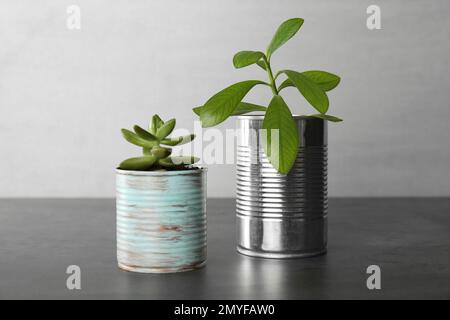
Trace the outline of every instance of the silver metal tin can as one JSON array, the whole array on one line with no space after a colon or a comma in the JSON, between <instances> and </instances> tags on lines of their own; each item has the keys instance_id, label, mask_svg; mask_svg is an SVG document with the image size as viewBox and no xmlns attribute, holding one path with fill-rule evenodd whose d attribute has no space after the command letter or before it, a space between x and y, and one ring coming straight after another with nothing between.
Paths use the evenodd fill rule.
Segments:
<instances>
[{"instance_id":1,"label":"silver metal tin can","mask_svg":"<svg viewBox=\"0 0 450 320\"><path fill-rule=\"evenodd\" d=\"M119 268L129 271L145 273L167 273L193 270L202 267L206 261L207 221L206 214L206 167L191 170L169 171L138 171L116 170L116 186L117 196L116 201L117 215L116 219L117 235L117 255Z\"/></svg>"},{"instance_id":2,"label":"silver metal tin can","mask_svg":"<svg viewBox=\"0 0 450 320\"><path fill-rule=\"evenodd\" d=\"M300 140L300 144L298 156L292 169L287 175L279 174L271 165L264 153L262 142L262 131L263 115L254 116L239 116L237 122L238 132L237 155L237 199L236 203L237 221L237 249L240 253L251 256L267 258L286 258L309 257L325 253L327 245L327 122L321 119L293 116L297 124Z\"/></svg>"}]
</instances>

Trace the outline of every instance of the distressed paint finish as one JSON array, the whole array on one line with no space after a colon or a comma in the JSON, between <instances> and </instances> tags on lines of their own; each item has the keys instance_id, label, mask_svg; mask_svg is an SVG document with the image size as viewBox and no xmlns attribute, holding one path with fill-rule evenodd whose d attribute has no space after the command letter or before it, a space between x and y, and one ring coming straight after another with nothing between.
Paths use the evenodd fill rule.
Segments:
<instances>
[{"instance_id":1,"label":"distressed paint finish","mask_svg":"<svg viewBox=\"0 0 450 320\"><path fill-rule=\"evenodd\" d=\"M117 256L119 267L128 271L147 273L166 273L192 270L203 266L206 261L206 230L207 226L206 215L206 168L200 168L196 170L172 171L150 171L152 172L116 170L116 185L117 197L116 201L117 215Z\"/></svg>"}]
</instances>

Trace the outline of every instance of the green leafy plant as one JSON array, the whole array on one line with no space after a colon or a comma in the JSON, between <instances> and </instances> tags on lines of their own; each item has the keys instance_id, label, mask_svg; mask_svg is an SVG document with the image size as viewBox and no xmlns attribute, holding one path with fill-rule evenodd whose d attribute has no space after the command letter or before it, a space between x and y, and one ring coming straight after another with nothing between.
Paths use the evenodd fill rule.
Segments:
<instances>
[{"instance_id":1,"label":"green leafy plant","mask_svg":"<svg viewBox=\"0 0 450 320\"><path fill-rule=\"evenodd\" d=\"M165 122L157 115L154 115L150 122L148 130L146 130L137 125L133 127L134 132L126 129L121 129L123 137L129 142L142 148L143 152L143 156L130 158L120 163L119 168L125 170L149 171L162 169L173 170L182 170L199 161L198 157L188 156L171 156L172 151L171 146L176 146L191 142L195 138L194 134L172 138L168 137L174 129L176 124L176 119L171 119Z\"/></svg>"},{"instance_id":2,"label":"green leafy plant","mask_svg":"<svg viewBox=\"0 0 450 320\"><path fill-rule=\"evenodd\" d=\"M194 108L193 111L200 117L203 127L209 127L214 126L224 121L231 116L240 115L255 111L265 112L263 128L267 130L266 137L263 141L265 153L271 163L278 172L285 174L289 172L293 165L299 149L299 141L296 124L289 108L279 93L284 89L290 87L296 88L300 93L319 113L305 116L336 122L342 121L340 118L326 114L329 107L327 92L333 89L339 84L340 80L338 76L328 72L316 70L300 72L289 70L281 70L274 74L272 70L271 59L273 53L296 34L303 24L304 20L300 18L293 18L282 23L277 30L265 53L258 51L241 51L234 55L233 62L235 68L242 68L255 64L261 68L267 73L268 81L252 80L243 81L232 85L215 94L202 106ZM266 85L272 90L273 97L267 107L253 104L242 101L249 91L257 85ZM271 137L272 130L278 130L278 140L276 144ZM282 76L286 78L278 87L276 82Z\"/></svg>"}]
</instances>

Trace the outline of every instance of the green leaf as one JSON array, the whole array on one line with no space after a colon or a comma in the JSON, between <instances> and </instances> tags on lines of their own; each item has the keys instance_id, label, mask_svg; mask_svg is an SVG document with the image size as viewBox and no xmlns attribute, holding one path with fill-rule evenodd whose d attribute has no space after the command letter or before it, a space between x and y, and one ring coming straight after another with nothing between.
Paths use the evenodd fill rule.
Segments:
<instances>
[{"instance_id":1,"label":"green leaf","mask_svg":"<svg viewBox=\"0 0 450 320\"><path fill-rule=\"evenodd\" d=\"M136 134L126 129L121 129L122 134L125 139L129 142L138 146L149 148L153 147L155 144L154 142L146 140L140 137Z\"/></svg>"},{"instance_id":2,"label":"green leaf","mask_svg":"<svg viewBox=\"0 0 450 320\"><path fill-rule=\"evenodd\" d=\"M199 161L199 158L191 156L174 156L159 160L159 164L164 167L169 167L184 166L193 164Z\"/></svg>"},{"instance_id":3,"label":"green leaf","mask_svg":"<svg viewBox=\"0 0 450 320\"><path fill-rule=\"evenodd\" d=\"M176 120L175 119L171 119L167 121L157 130L156 135L156 137L161 140L162 139L166 138L173 130L176 124Z\"/></svg>"},{"instance_id":4,"label":"green leaf","mask_svg":"<svg viewBox=\"0 0 450 320\"><path fill-rule=\"evenodd\" d=\"M201 112L201 111L203 107L204 106L198 106L200 107L196 107L192 109L194 113L198 115L199 117Z\"/></svg>"},{"instance_id":5,"label":"green leaf","mask_svg":"<svg viewBox=\"0 0 450 320\"><path fill-rule=\"evenodd\" d=\"M265 82L256 80L249 80L234 84L217 93L209 99L201 109L200 117L203 127L209 127L214 126L224 121L234 112L237 106L249 91L256 85L261 84L265 84Z\"/></svg>"},{"instance_id":6,"label":"green leaf","mask_svg":"<svg viewBox=\"0 0 450 320\"><path fill-rule=\"evenodd\" d=\"M255 63L264 70L265 70L266 72L267 68L266 64L264 60L260 60Z\"/></svg>"},{"instance_id":7,"label":"green leaf","mask_svg":"<svg viewBox=\"0 0 450 320\"><path fill-rule=\"evenodd\" d=\"M288 87L295 87L292 81L288 78L289 79L285 79L278 88L278 91L280 91L285 88Z\"/></svg>"},{"instance_id":8,"label":"green leaf","mask_svg":"<svg viewBox=\"0 0 450 320\"><path fill-rule=\"evenodd\" d=\"M271 101L267 110L263 123L263 127L266 131L266 137L263 141L265 152L266 155L273 166L279 173L286 174L290 171L296 159L299 146L299 138L296 123L288 107L281 96L275 95Z\"/></svg>"},{"instance_id":9,"label":"green leaf","mask_svg":"<svg viewBox=\"0 0 450 320\"><path fill-rule=\"evenodd\" d=\"M266 107L254 104L244 102L240 102L242 103L239 103L235 110L232 114L233 116L238 115L246 114L247 113L257 111L261 111L265 112L267 109Z\"/></svg>"},{"instance_id":10,"label":"green leaf","mask_svg":"<svg viewBox=\"0 0 450 320\"><path fill-rule=\"evenodd\" d=\"M341 122L344 120L335 116L324 114L316 114L314 115L307 116L310 117L319 118L325 120L333 122Z\"/></svg>"},{"instance_id":11,"label":"green leaf","mask_svg":"<svg viewBox=\"0 0 450 320\"><path fill-rule=\"evenodd\" d=\"M156 114L152 117L149 127L149 132L154 135L156 135L157 130L161 127L164 123L160 117Z\"/></svg>"},{"instance_id":12,"label":"green leaf","mask_svg":"<svg viewBox=\"0 0 450 320\"><path fill-rule=\"evenodd\" d=\"M264 53L257 51L241 51L237 53L236 53L233 59L233 64L235 68L240 68L248 66L257 63L263 56L264 58Z\"/></svg>"},{"instance_id":13,"label":"green leaf","mask_svg":"<svg viewBox=\"0 0 450 320\"><path fill-rule=\"evenodd\" d=\"M178 145L181 141L182 137L178 137L178 138L165 139L161 141L161 145L162 144L170 146L174 146Z\"/></svg>"},{"instance_id":14,"label":"green leaf","mask_svg":"<svg viewBox=\"0 0 450 320\"><path fill-rule=\"evenodd\" d=\"M329 91L335 88L340 82L340 77L331 73L324 71L317 71L307 71L300 73L306 76L320 87L324 92ZM286 79L278 88L279 91L287 87L295 87L290 79Z\"/></svg>"},{"instance_id":15,"label":"green leaf","mask_svg":"<svg viewBox=\"0 0 450 320\"><path fill-rule=\"evenodd\" d=\"M300 18L294 18L286 21L281 24L277 30L268 47L266 54L269 60L274 52L291 38L295 35L302 25L304 20Z\"/></svg>"},{"instance_id":16,"label":"green leaf","mask_svg":"<svg viewBox=\"0 0 450 320\"><path fill-rule=\"evenodd\" d=\"M144 157L140 157L130 158L122 162L119 166L120 169L127 170L147 170L151 168L156 161L157 159L153 156L142 156Z\"/></svg>"},{"instance_id":17,"label":"green leaf","mask_svg":"<svg viewBox=\"0 0 450 320\"><path fill-rule=\"evenodd\" d=\"M263 106L244 102L240 102L235 109L231 116L241 115L247 113L257 111L261 111L266 112L267 108ZM202 109L201 105L200 107L193 108L194 113L195 113L200 116Z\"/></svg>"},{"instance_id":18,"label":"green leaf","mask_svg":"<svg viewBox=\"0 0 450 320\"><path fill-rule=\"evenodd\" d=\"M180 145L185 144L190 142L195 139L195 134L191 134L189 135L183 136L175 138L161 140L161 144L172 146Z\"/></svg>"},{"instance_id":19,"label":"green leaf","mask_svg":"<svg viewBox=\"0 0 450 320\"><path fill-rule=\"evenodd\" d=\"M324 91L329 91L335 88L340 82L340 77L334 74L324 71L314 70L310 70L312 71L306 71L301 73L306 76L315 83Z\"/></svg>"},{"instance_id":20,"label":"green leaf","mask_svg":"<svg viewBox=\"0 0 450 320\"><path fill-rule=\"evenodd\" d=\"M327 112L329 105L329 101L327 96L325 92L316 84L306 76L298 72L289 70L285 70L283 71L292 82L299 91L312 106L322 114L324 114Z\"/></svg>"},{"instance_id":21,"label":"green leaf","mask_svg":"<svg viewBox=\"0 0 450 320\"><path fill-rule=\"evenodd\" d=\"M136 134L140 137L146 140L155 142L155 143L157 142L157 138L146 130L137 125L136 124L133 128Z\"/></svg>"},{"instance_id":22,"label":"green leaf","mask_svg":"<svg viewBox=\"0 0 450 320\"><path fill-rule=\"evenodd\" d=\"M151 154L157 158L160 159L168 157L171 153L172 150L170 148L166 148L158 146L151 148Z\"/></svg>"}]
</instances>

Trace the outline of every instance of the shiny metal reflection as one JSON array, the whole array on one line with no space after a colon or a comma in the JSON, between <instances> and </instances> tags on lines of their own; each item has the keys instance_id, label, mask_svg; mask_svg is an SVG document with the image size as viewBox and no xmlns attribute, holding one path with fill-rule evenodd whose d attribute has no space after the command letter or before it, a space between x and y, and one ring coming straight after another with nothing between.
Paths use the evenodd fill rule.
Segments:
<instances>
[{"instance_id":1,"label":"shiny metal reflection","mask_svg":"<svg viewBox=\"0 0 450 320\"><path fill-rule=\"evenodd\" d=\"M251 256L269 258L289 258L314 256L326 252L327 240L327 124L324 120L295 116L300 137L300 150L296 161L290 173L286 175L279 174L272 166L264 154L261 139L261 132L263 116L239 116L237 122L239 134L237 146L237 185L236 189L237 197L236 207L237 219L237 249L240 253Z\"/></svg>"}]
</instances>

